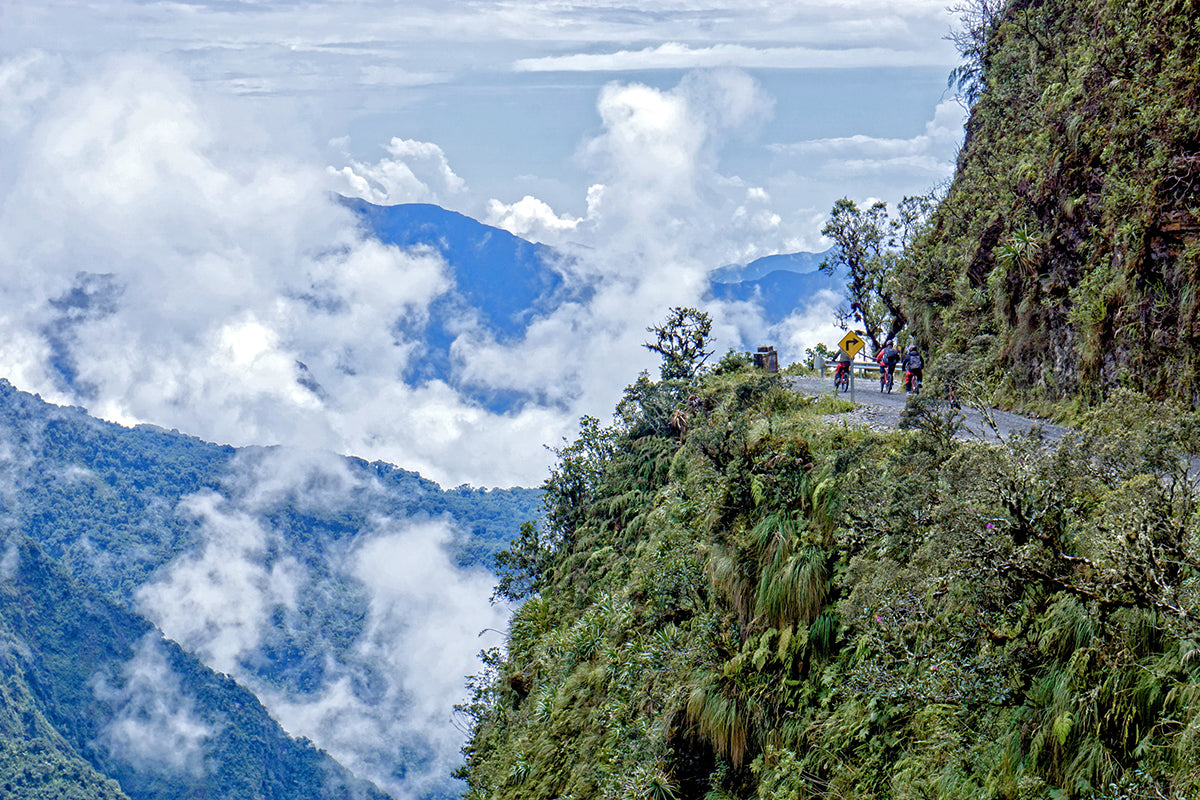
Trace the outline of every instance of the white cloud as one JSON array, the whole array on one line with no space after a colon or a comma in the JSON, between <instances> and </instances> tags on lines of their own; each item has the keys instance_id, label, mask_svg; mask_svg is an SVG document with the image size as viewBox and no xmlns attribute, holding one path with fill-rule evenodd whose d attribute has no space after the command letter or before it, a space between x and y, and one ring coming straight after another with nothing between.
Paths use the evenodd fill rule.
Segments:
<instances>
[{"instance_id":1,"label":"white cloud","mask_svg":"<svg viewBox=\"0 0 1200 800\"><path fill-rule=\"evenodd\" d=\"M356 162L339 170L330 167L328 171L337 181L339 190L344 194L361 198L378 205L390 205L415 202L446 203L466 188L463 180L454 173L440 147L433 143L402 139L394 137L386 148L389 156L372 165Z\"/></svg>"},{"instance_id":2,"label":"white cloud","mask_svg":"<svg viewBox=\"0 0 1200 800\"><path fill-rule=\"evenodd\" d=\"M561 241L564 234L575 231L582 219L565 216L557 216L548 204L534 197L527 195L513 204L505 204L495 198L489 201L487 214L483 221L491 225L502 228L520 237L539 242L554 243Z\"/></svg>"},{"instance_id":3,"label":"white cloud","mask_svg":"<svg viewBox=\"0 0 1200 800\"><path fill-rule=\"evenodd\" d=\"M431 85L444 83L450 80L451 76L447 73L429 72L414 72L398 66L372 64L362 67L360 82L365 85L376 87L386 86L393 87L410 87Z\"/></svg>"},{"instance_id":4,"label":"white cloud","mask_svg":"<svg viewBox=\"0 0 1200 800\"><path fill-rule=\"evenodd\" d=\"M241 509L231 508L222 497L209 491L188 497L179 509L199 522L202 547L177 559L156 580L139 588L135 594L140 608L172 639L199 655L208 665L221 672L238 673L242 659L258 650L267 620L277 607L295 609L297 592L305 580L304 568L292 557L268 559L268 547L272 542L259 520Z\"/></svg>"},{"instance_id":5,"label":"white cloud","mask_svg":"<svg viewBox=\"0 0 1200 800\"><path fill-rule=\"evenodd\" d=\"M183 499L178 510L198 522L199 540L135 593L140 609L170 637L252 690L291 735L308 737L349 769L401 798L425 797L446 790L465 738L450 722L454 704L466 701L465 677L480 669L475 657L483 645L500 643L498 634L481 640L480 631L504 629L509 609L488 602L496 578L483 569L459 569L446 549L459 534L450 519L378 519L337 539L293 538L271 528L268 520L283 509L332 517L381 491L372 480L354 476L344 459L322 452L291 448L259 448L240 453L221 480L220 492L204 491ZM322 660L317 684L298 692L262 675L265 649L283 641L307 641L307 657ZM315 628L326 621L325 613L310 619L307 608L324 603L340 626L341 635ZM136 735L129 713L111 740L128 748ZM99 688L114 706L141 708L104 682ZM351 630L361 609L362 625L353 638L332 648L329 642ZM149 655L142 655L138 675L163 675L148 669ZM186 734L187 703L180 703L180 735ZM166 680L164 702L172 703L172 684Z\"/></svg>"},{"instance_id":6,"label":"white cloud","mask_svg":"<svg viewBox=\"0 0 1200 800\"><path fill-rule=\"evenodd\" d=\"M952 174L956 152L962 138L966 112L957 100L946 100L937 105L932 119L927 122L923 133L907 139L873 137L864 135L808 140L790 144L775 144L769 148L782 155L805 159L811 168L828 174L861 173L886 170L907 173L928 175L931 181Z\"/></svg>"},{"instance_id":7,"label":"white cloud","mask_svg":"<svg viewBox=\"0 0 1200 800\"><path fill-rule=\"evenodd\" d=\"M0 132L11 133L29 124L39 104L46 99L52 90L53 82L61 68L60 60L40 51L31 51L0 60Z\"/></svg>"},{"instance_id":8,"label":"white cloud","mask_svg":"<svg viewBox=\"0 0 1200 800\"><path fill-rule=\"evenodd\" d=\"M10 579L15 575L20 563L20 554L15 542L9 540L4 543L4 553L0 560L0 580L6 580Z\"/></svg>"},{"instance_id":9,"label":"white cloud","mask_svg":"<svg viewBox=\"0 0 1200 800\"><path fill-rule=\"evenodd\" d=\"M0 210L0 285L9 301L0 312L0 373L53 401L87 405L94 414L126 423L151 421L218 441L239 444L293 442L392 461L446 483L538 483L547 456L541 446L568 431L571 420L539 410L499 419L440 383L410 389L400 378L420 349L397 325L422 325L429 303L453 286L443 259L429 251L406 252L361 237L351 216L327 198L322 170L301 165L259 146L271 137L195 95L184 80L143 60L116 63L82 86L51 91L40 117L18 139L28 158L8 163L16 173ZM389 152L424 169L423 177L447 192L462 188L439 148L396 139ZM108 292L89 308L64 318L60 299L95 283ZM73 385L59 369L65 362L73 373Z\"/></svg>"},{"instance_id":10,"label":"white cloud","mask_svg":"<svg viewBox=\"0 0 1200 800\"><path fill-rule=\"evenodd\" d=\"M184 693L179 677L173 672L162 650L162 639L156 631L143 637L133 658L124 665L119 676L95 675L90 685L96 698L111 708L114 716L100 730L98 743L115 758L141 771L180 775L201 776L206 770L206 743L216 731L197 714L193 698Z\"/></svg>"},{"instance_id":11,"label":"white cloud","mask_svg":"<svg viewBox=\"0 0 1200 800\"><path fill-rule=\"evenodd\" d=\"M845 333L833 325L836 307L842 302L842 297L832 292L821 292L810 300L809 304L777 325L772 332L780 343L779 351L788 353L789 359L793 361L802 361L806 349L815 347L819 342L833 348Z\"/></svg>"},{"instance_id":12,"label":"white cloud","mask_svg":"<svg viewBox=\"0 0 1200 800\"><path fill-rule=\"evenodd\" d=\"M424 355L419 335L431 303L455 289L452 271L432 250L401 251L363 238L352 217L324 193L332 176L377 202L436 200L467 193L444 153L436 144L395 137L377 164L354 163L328 172L274 150L271 124L209 97L178 75L146 59L118 59L80 85L39 88L31 122L9 137L24 157L3 162L14 175L0 213L0 285L9 301L0 312L0 370L20 386L122 422L150 421L232 445L294 443L392 461L444 483L537 484L549 458L542 446L570 435L580 414L607 415L625 383L655 360L639 346L667 306L700 302L709 268L773 253L819 226L819 219L786 217L772 207L773 189L721 172L719 154L727 143L749 134L771 114L771 100L756 81L735 69L689 74L672 90L615 81L602 89L595 105L602 129L579 147L579 158L592 177L583 218L560 213L535 196L492 203L489 221L543 241L579 243L562 266L568 290L584 299L533 319L519 342L496 342L469 317L445 321L458 338L452 350L454 379L478 389L522 392L538 401L498 416L439 380L410 387L403 376ZM805 143L807 159L837 159L847 167L888 158L893 169L914 169L952 145L956 106L944 103L924 134L911 140L825 140ZM88 292L93 304L64 316L62 298Z\"/></svg>"},{"instance_id":13,"label":"white cloud","mask_svg":"<svg viewBox=\"0 0 1200 800\"><path fill-rule=\"evenodd\" d=\"M733 67L744 69L801 69L878 67L953 66L956 60L952 47L926 47L910 50L902 50L883 47L761 47L724 43L696 47L680 42L667 42L637 50L621 50L604 53L581 53L523 58L514 62L513 69L518 72L604 72L661 69L688 70Z\"/></svg>"},{"instance_id":14,"label":"white cloud","mask_svg":"<svg viewBox=\"0 0 1200 800\"><path fill-rule=\"evenodd\" d=\"M272 698L271 708L288 730L301 731L353 770L372 779L399 798L418 798L444 786L459 758L464 736L451 724L454 704L466 701L465 676L478 671L477 652L489 641L496 643L498 635L481 641L481 631L505 629L508 610L488 604L495 577L484 571L464 571L453 566L444 549L453 532L444 522L404 523L381 521L377 532L354 552L349 568L370 594L370 609L365 633L355 646L354 657L371 664L379 685L369 699L354 690L347 673L337 671L315 699ZM416 759L402 783L386 773L388 755L394 755L399 744Z\"/></svg>"}]
</instances>

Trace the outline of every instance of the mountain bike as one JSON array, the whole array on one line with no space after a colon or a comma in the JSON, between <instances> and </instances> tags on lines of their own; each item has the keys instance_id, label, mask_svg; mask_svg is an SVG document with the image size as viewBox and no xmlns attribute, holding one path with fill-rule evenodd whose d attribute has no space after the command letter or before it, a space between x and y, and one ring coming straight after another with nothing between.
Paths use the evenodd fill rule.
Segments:
<instances>
[{"instance_id":1,"label":"mountain bike","mask_svg":"<svg viewBox=\"0 0 1200 800\"><path fill-rule=\"evenodd\" d=\"M910 370L906 370L905 375L905 380L904 385L907 392L914 393L919 393L922 383L922 376L920 371L915 372Z\"/></svg>"},{"instance_id":2,"label":"mountain bike","mask_svg":"<svg viewBox=\"0 0 1200 800\"><path fill-rule=\"evenodd\" d=\"M850 385L849 365L840 361L835 369L834 378L834 387L835 391L848 392Z\"/></svg>"},{"instance_id":3,"label":"mountain bike","mask_svg":"<svg viewBox=\"0 0 1200 800\"><path fill-rule=\"evenodd\" d=\"M887 365L880 365L880 393L886 392L890 394L893 390L894 376L894 367L889 368Z\"/></svg>"}]
</instances>

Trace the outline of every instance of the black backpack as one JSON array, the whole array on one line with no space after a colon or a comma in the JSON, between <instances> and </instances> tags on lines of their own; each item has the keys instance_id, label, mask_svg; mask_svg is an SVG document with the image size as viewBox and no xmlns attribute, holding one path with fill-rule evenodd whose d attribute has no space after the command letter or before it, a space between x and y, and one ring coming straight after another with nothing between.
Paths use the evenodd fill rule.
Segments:
<instances>
[{"instance_id":1,"label":"black backpack","mask_svg":"<svg viewBox=\"0 0 1200 800\"><path fill-rule=\"evenodd\" d=\"M908 359L908 369L919 369L923 368L923 361L919 352L912 352Z\"/></svg>"}]
</instances>

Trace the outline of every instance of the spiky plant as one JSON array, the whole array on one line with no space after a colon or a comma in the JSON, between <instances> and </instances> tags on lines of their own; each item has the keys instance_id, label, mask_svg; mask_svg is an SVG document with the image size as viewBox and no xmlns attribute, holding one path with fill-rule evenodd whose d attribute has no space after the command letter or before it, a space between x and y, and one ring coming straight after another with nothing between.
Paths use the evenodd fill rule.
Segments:
<instances>
[{"instance_id":1,"label":"spiky plant","mask_svg":"<svg viewBox=\"0 0 1200 800\"><path fill-rule=\"evenodd\" d=\"M755 613L771 626L780 628L793 623L810 623L823 606L829 588L828 559L824 551L813 546L798 548L794 544L777 548L771 560L765 565L760 574L755 599Z\"/></svg>"},{"instance_id":2,"label":"spiky plant","mask_svg":"<svg viewBox=\"0 0 1200 800\"><path fill-rule=\"evenodd\" d=\"M688 720L702 736L710 742L715 752L727 759L736 767L740 767L745 761L766 721L766 712L757 700L742 693L733 680L705 671L693 687L687 700L686 711Z\"/></svg>"}]
</instances>

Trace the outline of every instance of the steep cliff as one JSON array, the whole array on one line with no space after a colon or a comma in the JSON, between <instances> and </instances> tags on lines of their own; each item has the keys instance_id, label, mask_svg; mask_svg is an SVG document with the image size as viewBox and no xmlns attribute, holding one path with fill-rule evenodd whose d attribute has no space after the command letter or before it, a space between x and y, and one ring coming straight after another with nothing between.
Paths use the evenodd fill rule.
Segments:
<instances>
[{"instance_id":1,"label":"steep cliff","mask_svg":"<svg viewBox=\"0 0 1200 800\"><path fill-rule=\"evenodd\" d=\"M973 76L979 96L972 109L955 178L934 216L933 227L914 250L914 267L902 276L913 334L940 352L968 353L988 372L1000 393L1016 401L1081 397L1093 403L1120 385L1195 405L1200 397L1200 140L1200 11L1195 2L1111 2L1107 0L1015 0L982 27Z\"/></svg>"}]
</instances>

